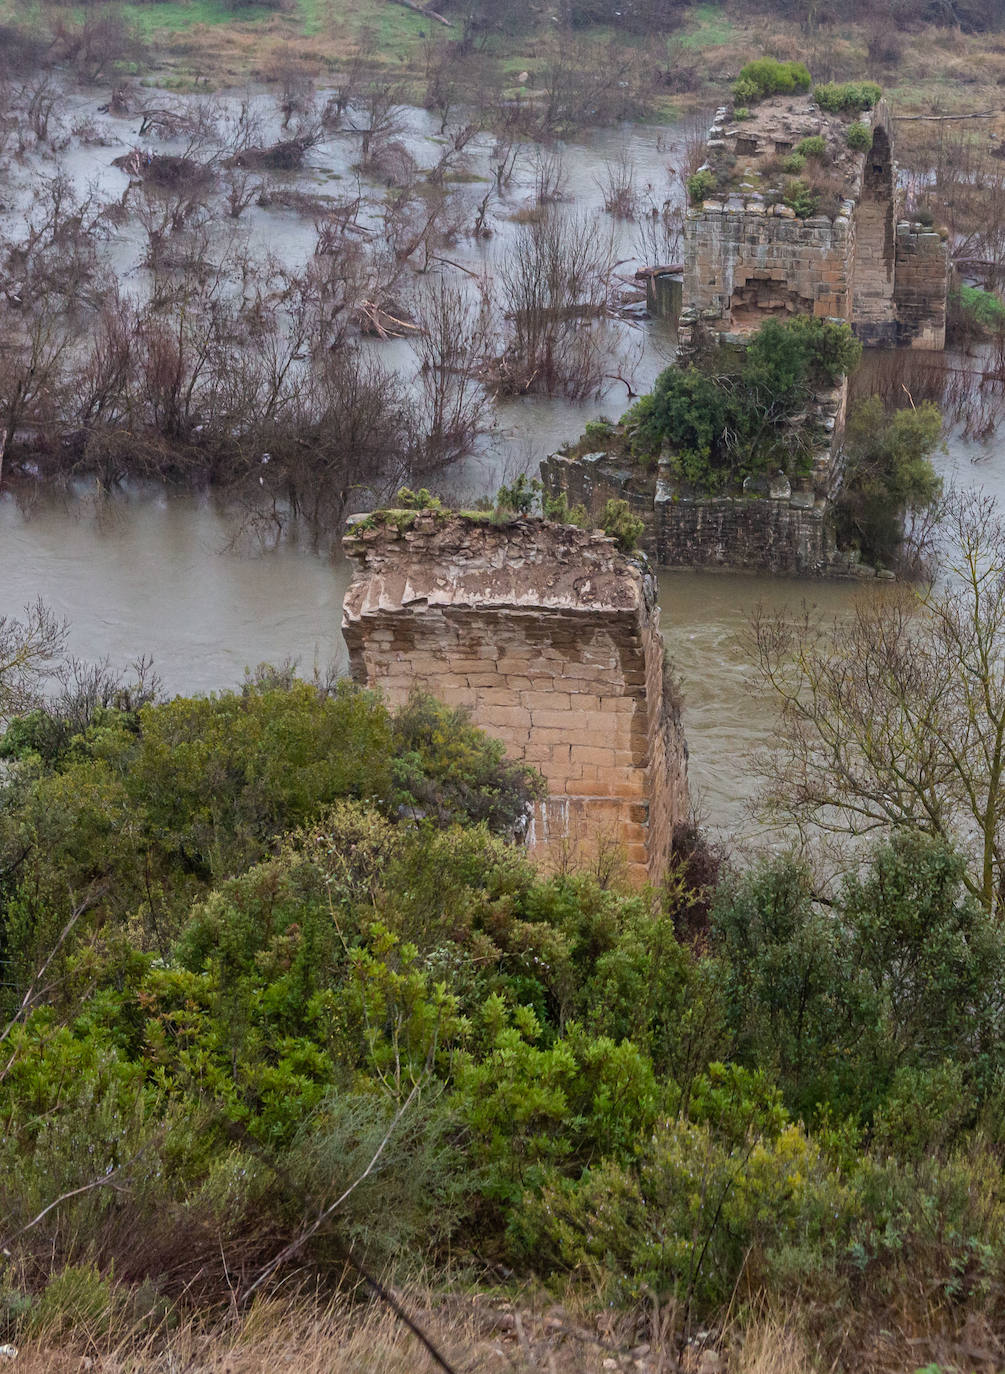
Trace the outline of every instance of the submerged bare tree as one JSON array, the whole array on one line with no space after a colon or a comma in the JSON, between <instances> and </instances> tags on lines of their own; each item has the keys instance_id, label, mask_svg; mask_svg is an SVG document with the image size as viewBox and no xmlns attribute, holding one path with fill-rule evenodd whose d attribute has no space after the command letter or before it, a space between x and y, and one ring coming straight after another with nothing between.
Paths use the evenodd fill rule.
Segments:
<instances>
[{"instance_id":1,"label":"submerged bare tree","mask_svg":"<svg viewBox=\"0 0 1005 1374\"><path fill-rule=\"evenodd\" d=\"M538 222L521 227L514 246L498 267L500 297L509 332L508 346L495 364L495 382L500 391L517 393L535 391L581 399L597 392L617 342L608 316L614 252L611 237L598 220L579 216L564 218L548 214Z\"/></svg>"},{"instance_id":2,"label":"submerged bare tree","mask_svg":"<svg viewBox=\"0 0 1005 1374\"><path fill-rule=\"evenodd\" d=\"M420 333L412 345L419 362L418 380L421 394L422 465L430 471L468 455L481 434L487 429L491 415L491 403L481 380L491 331L491 312L485 288L475 296L440 278L426 289L419 308Z\"/></svg>"},{"instance_id":3,"label":"submerged bare tree","mask_svg":"<svg viewBox=\"0 0 1005 1374\"><path fill-rule=\"evenodd\" d=\"M633 219L637 211L639 196L637 185L637 170L634 160L627 148L622 148L616 157L605 160L602 173L595 181L603 196L605 211L618 219Z\"/></svg>"},{"instance_id":4,"label":"submerged bare tree","mask_svg":"<svg viewBox=\"0 0 1005 1374\"><path fill-rule=\"evenodd\" d=\"M6 723L12 716L25 712L37 704L46 678L59 661L64 650L67 628L40 599L25 608L22 619L0 616L0 723Z\"/></svg>"}]
</instances>

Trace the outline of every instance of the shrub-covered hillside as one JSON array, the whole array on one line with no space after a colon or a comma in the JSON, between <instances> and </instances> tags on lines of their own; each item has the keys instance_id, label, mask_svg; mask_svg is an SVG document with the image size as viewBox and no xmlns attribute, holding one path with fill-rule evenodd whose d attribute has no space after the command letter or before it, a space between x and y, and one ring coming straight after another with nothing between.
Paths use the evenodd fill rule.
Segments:
<instances>
[{"instance_id":1,"label":"shrub-covered hillside","mask_svg":"<svg viewBox=\"0 0 1005 1374\"><path fill-rule=\"evenodd\" d=\"M4 738L0 862L5 1014L0 1072L0 1213L7 1252L0 1299L0 1338L100 1351L123 1335L169 1346L176 1323L239 1310L304 1280L333 1295L361 1268L402 1285L418 1272L478 1288L519 1285L645 1317L656 1300L675 1339L736 1311L797 1309L811 1345L850 1370L894 1312L934 1340L1005 1319L1003 1063L1005 943L994 919L964 889L961 862L941 844L909 832L874 847L826 905L801 865L778 857L716 882L717 861L691 837L664 892L630 895L586 872L537 873L510 839L537 784L459 716L420 696L394 715L372 694L344 685L334 692L268 674L235 694L87 711L72 724L49 707L12 720Z\"/></svg>"}]
</instances>

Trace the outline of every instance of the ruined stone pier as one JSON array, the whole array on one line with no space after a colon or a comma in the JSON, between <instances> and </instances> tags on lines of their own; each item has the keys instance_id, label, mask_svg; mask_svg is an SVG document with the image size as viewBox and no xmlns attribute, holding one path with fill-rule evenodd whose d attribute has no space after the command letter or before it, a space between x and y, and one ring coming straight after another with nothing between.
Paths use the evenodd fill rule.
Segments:
<instances>
[{"instance_id":1,"label":"ruined stone pier","mask_svg":"<svg viewBox=\"0 0 1005 1374\"><path fill-rule=\"evenodd\" d=\"M343 544L357 567L344 602L343 629L354 679L382 690L391 706L400 704L417 685L449 704L468 708L475 723L504 742L509 756L534 765L546 779L548 796L536 808L527 841L534 856L545 864L586 864L619 852L634 884L663 878L674 827L688 818L687 755L677 700L665 659L653 578L644 562L622 554L605 535L530 518L498 526L484 518L441 512L389 512L352 525Z\"/></svg>"}]
</instances>

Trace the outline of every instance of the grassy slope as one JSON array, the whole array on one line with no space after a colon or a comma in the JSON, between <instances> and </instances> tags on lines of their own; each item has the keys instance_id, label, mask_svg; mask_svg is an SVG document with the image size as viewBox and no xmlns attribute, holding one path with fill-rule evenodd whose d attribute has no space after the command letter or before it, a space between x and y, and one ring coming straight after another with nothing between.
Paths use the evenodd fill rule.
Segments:
<instances>
[{"instance_id":1,"label":"grassy slope","mask_svg":"<svg viewBox=\"0 0 1005 1374\"><path fill-rule=\"evenodd\" d=\"M157 73L178 86L210 84L217 87L269 76L289 62L304 63L323 73L362 50L373 66L419 80L428 45L450 42L452 31L389 0L288 0L289 8L282 13L247 4L234 8L220 0L156 0L152 3L125 3L120 10L150 48ZM763 15L750 15L738 7L706 3L695 5L682 29L667 40L670 58L698 71L701 85L689 96L665 97L665 112L716 103L744 61L762 53L805 59L821 80L872 76L881 81L901 113L997 108L1005 105L1005 35L963 35L946 29L924 28L903 36L903 58L897 65L877 69L868 61L865 29L851 25L828 26L806 34L794 23ZM536 69L543 60L540 31L494 38L491 55L505 73ZM49 6L27 6L23 0L0 0L0 15L37 16L39 24L56 12ZM596 29L586 36L601 45L611 34ZM64 12L77 19L85 10L72 7Z\"/></svg>"}]
</instances>

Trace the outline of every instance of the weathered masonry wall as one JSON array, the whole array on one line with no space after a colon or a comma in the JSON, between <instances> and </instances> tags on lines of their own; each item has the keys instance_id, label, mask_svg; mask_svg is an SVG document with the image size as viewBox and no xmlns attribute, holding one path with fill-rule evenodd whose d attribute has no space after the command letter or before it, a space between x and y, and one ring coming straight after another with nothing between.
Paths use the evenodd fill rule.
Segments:
<instances>
[{"instance_id":1,"label":"weathered masonry wall","mask_svg":"<svg viewBox=\"0 0 1005 1374\"><path fill-rule=\"evenodd\" d=\"M942 350L945 345L949 263L949 244L939 233L908 222L901 222L896 229L895 300L898 322L897 343L919 349Z\"/></svg>"},{"instance_id":2,"label":"weathered masonry wall","mask_svg":"<svg viewBox=\"0 0 1005 1374\"><path fill-rule=\"evenodd\" d=\"M894 171L890 121L884 104L873 122L873 146L865 156L860 178L855 187L859 197L854 219L857 238L854 268L854 284L852 320L863 343L893 346L897 344L897 320L894 302L895 260L894 233Z\"/></svg>"},{"instance_id":3,"label":"weathered masonry wall","mask_svg":"<svg viewBox=\"0 0 1005 1374\"><path fill-rule=\"evenodd\" d=\"M429 690L448 703L468 708L475 723L503 741L510 756L535 765L547 780L548 798L536 808L529 834L530 849L545 862L585 861L615 847L624 853L632 882L661 881L674 828L688 816L687 753L679 713L665 661L652 576L643 565L618 553L613 541L600 534L534 520L517 521L501 528L471 517L419 514L407 529L387 523L351 527L344 546L357 567L345 600L343 626L353 678L381 689L391 704L400 704L415 685Z\"/></svg>"},{"instance_id":4,"label":"weathered masonry wall","mask_svg":"<svg viewBox=\"0 0 1005 1374\"><path fill-rule=\"evenodd\" d=\"M815 495L810 481L794 491L784 477L742 494L713 497L688 495L659 470L641 476L637 469L599 453L575 459L558 454L545 458L540 472L548 495L565 494L571 504L581 504L596 517L609 499L623 499L644 523L643 547L660 566L671 568L715 568L808 576L848 576L860 573L852 559L837 550L824 496Z\"/></svg>"},{"instance_id":5,"label":"weathered masonry wall","mask_svg":"<svg viewBox=\"0 0 1005 1374\"><path fill-rule=\"evenodd\" d=\"M682 349L687 352L697 327L714 336L742 336L755 330L765 318L803 314L847 320L866 346L944 348L949 246L942 236L907 220L899 222L891 114L884 100L860 120L872 124L873 146L867 153L853 153L846 147L844 122L821 113L807 96L762 102L751 121L731 123L729 109L719 109L709 134L706 166L715 170L727 160L736 165L730 189L689 210L685 221L683 302L679 328ZM831 212L800 220L767 184L783 180L767 159L795 147L802 137L824 137L832 175L842 179L841 199Z\"/></svg>"},{"instance_id":6,"label":"weathered masonry wall","mask_svg":"<svg viewBox=\"0 0 1005 1374\"><path fill-rule=\"evenodd\" d=\"M755 328L768 316L784 317L800 313L845 319L850 317L849 281L854 242L851 202L847 202L834 222L824 217L799 220L787 206L767 207L753 200L732 197L725 202L710 200L687 216L684 303L693 310L735 332Z\"/></svg>"}]
</instances>

